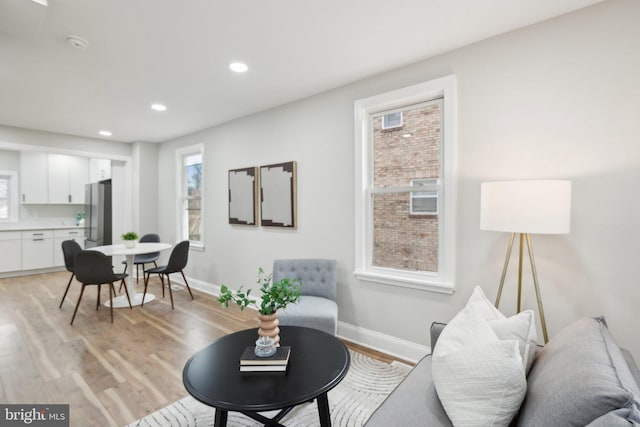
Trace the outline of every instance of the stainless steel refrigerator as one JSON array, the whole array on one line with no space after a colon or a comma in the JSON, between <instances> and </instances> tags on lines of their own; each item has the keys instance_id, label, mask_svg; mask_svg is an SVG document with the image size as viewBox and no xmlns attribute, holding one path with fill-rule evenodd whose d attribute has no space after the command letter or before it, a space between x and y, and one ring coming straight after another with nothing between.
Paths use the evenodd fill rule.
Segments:
<instances>
[{"instance_id":1,"label":"stainless steel refrigerator","mask_svg":"<svg viewBox=\"0 0 640 427\"><path fill-rule=\"evenodd\" d=\"M111 180L105 180L96 183L86 184L85 191L85 248L112 244L112 201Z\"/></svg>"}]
</instances>

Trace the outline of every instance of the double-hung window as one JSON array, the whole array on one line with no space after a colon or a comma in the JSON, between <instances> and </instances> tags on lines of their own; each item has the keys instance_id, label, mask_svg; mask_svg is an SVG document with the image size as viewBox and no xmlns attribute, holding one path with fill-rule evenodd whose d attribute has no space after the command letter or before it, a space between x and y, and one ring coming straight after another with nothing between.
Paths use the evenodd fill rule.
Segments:
<instances>
[{"instance_id":1,"label":"double-hung window","mask_svg":"<svg viewBox=\"0 0 640 427\"><path fill-rule=\"evenodd\" d=\"M4 171L0 170L0 222L18 222L18 194L17 173L13 171Z\"/></svg>"},{"instance_id":2,"label":"double-hung window","mask_svg":"<svg viewBox=\"0 0 640 427\"><path fill-rule=\"evenodd\" d=\"M178 175L176 180L178 184L178 234L181 240L189 240L191 248L204 248L204 242L203 228L204 188L203 159L204 152L203 145L199 144L177 150L176 154Z\"/></svg>"},{"instance_id":3,"label":"double-hung window","mask_svg":"<svg viewBox=\"0 0 640 427\"><path fill-rule=\"evenodd\" d=\"M357 101L355 105L355 167L356 173L355 202L355 275L363 280L449 293L454 291L455 255L455 128L455 78L451 76Z\"/></svg>"}]
</instances>

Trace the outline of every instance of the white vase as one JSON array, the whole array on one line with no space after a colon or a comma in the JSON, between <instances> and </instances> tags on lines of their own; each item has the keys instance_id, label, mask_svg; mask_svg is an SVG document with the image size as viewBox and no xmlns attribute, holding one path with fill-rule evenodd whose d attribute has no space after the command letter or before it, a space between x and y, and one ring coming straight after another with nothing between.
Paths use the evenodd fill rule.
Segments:
<instances>
[{"instance_id":1,"label":"white vase","mask_svg":"<svg viewBox=\"0 0 640 427\"><path fill-rule=\"evenodd\" d=\"M136 246L137 242L137 240L124 240L123 242L125 247L128 248L133 248Z\"/></svg>"}]
</instances>

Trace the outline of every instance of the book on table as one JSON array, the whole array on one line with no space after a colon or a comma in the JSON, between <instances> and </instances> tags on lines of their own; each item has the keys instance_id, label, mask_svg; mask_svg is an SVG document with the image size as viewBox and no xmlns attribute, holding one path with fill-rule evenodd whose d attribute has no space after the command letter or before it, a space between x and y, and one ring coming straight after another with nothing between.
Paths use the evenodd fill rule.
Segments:
<instances>
[{"instance_id":1,"label":"book on table","mask_svg":"<svg viewBox=\"0 0 640 427\"><path fill-rule=\"evenodd\" d=\"M240 359L240 371L282 371L286 370L291 350L290 346L285 346L277 347L274 355L267 357L260 357L255 355L255 346L250 346L245 349Z\"/></svg>"},{"instance_id":2,"label":"book on table","mask_svg":"<svg viewBox=\"0 0 640 427\"><path fill-rule=\"evenodd\" d=\"M240 372L285 372L287 369L287 365L286 364L282 365L240 365Z\"/></svg>"}]
</instances>

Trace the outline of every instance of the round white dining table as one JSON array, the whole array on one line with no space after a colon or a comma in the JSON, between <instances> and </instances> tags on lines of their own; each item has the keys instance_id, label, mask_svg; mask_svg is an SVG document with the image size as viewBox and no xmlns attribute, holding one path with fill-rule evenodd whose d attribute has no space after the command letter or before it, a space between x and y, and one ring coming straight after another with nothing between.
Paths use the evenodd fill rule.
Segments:
<instances>
[{"instance_id":1,"label":"round white dining table","mask_svg":"<svg viewBox=\"0 0 640 427\"><path fill-rule=\"evenodd\" d=\"M126 259L127 270L130 274L125 278L127 288L131 301L131 305L133 306L142 304L143 293L136 293L133 280L134 264L135 255L157 252L169 249L173 246L167 243L142 243L138 242L133 248L128 248L121 244L98 246L86 249L98 251L108 256L115 256L124 255ZM125 294L117 297L113 298L113 308L121 308L130 307ZM146 303L155 299L155 295L147 293L143 301ZM109 300L104 304L109 306Z\"/></svg>"}]
</instances>

